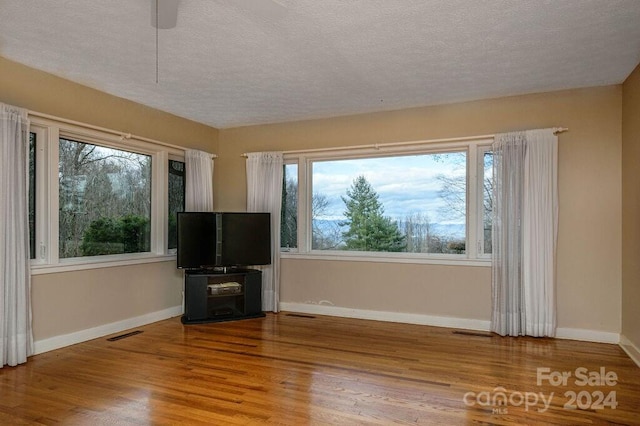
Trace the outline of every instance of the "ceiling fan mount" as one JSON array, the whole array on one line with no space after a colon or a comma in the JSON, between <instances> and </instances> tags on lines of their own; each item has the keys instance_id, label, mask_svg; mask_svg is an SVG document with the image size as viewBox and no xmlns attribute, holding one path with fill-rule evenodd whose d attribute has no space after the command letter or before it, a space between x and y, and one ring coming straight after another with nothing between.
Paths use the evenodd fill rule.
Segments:
<instances>
[{"instance_id":1,"label":"ceiling fan mount","mask_svg":"<svg viewBox=\"0 0 640 426\"><path fill-rule=\"evenodd\" d=\"M177 25L178 5L180 0L150 0L151 6L151 24L154 28L161 29L169 29L173 28Z\"/></svg>"}]
</instances>

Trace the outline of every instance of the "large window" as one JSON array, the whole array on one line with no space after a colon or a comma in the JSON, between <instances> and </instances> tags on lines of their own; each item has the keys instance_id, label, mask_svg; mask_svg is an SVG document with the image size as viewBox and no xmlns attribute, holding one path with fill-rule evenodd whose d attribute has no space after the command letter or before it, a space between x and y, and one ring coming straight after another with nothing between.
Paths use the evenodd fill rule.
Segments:
<instances>
[{"instance_id":1,"label":"large window","mask_svg":"<svg viewBox=\"0 0 640 426\"><path fill-rule=\"evenodd\" d=\"M60 138L59 143L59 241L58 246L60 259L72 257L91 256L112 254L150 252L151 192L151 156Z\"/></svg>"},{"instance_id":2,"label":"large window","mask_svg":"<svg viewBox=\"0 0 640 426\"><path fill-rule=\"evenodd\" d=\"M297 255L364 257L400 259L480 260L491 251L490 209L491 205L491 154L487 149L488 139L447 145L425 144L412 148L402 147L395 150L391 147L383 152L367 150L340 150L287 156L283 189L282 247L285 252L296 246ZM296 245L292 245L293 238L289 235L297 235Z\"/></svg>"},{"instance_id":3,"label":"large window","mask_svg":"<svg viewBox=\"0 0 640 426\"><path fill-rule=\"evenodd\" d=\"M133 262L162 260L175 246L175 213L184 210L184 164L181 151L150 142L71 124L36 117L32 119L30 145L29 182L29 223L32 264L39 271L93 267L106 262Z\"/></svg>"}]
</instances>

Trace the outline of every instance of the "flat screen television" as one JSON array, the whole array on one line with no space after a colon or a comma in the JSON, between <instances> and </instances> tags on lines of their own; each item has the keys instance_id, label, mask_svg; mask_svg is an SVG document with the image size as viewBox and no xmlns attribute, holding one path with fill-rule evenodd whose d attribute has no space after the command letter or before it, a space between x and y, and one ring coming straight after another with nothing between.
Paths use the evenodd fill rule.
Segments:
<instances>
[{"instance_id":1,"label":"flat screen television","mask_svg":"<svg viewBox=\"0 0 640 426\"><path fill-rule=\"evenodd\" d=\"M266 265L271 263L271 240L270 213L230 212L178 212L177 217L177 267L183 269L223 269L259 265Z\"/></svg>"}]
</instances>

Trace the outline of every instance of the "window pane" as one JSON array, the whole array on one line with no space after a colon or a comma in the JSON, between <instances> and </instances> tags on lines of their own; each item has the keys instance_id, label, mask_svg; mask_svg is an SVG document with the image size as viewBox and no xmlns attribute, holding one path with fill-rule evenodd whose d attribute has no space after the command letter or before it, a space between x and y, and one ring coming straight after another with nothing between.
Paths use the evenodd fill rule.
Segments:
<instances>
[{"instance_id":1,"label":"window pane","mask_svg":"<svg viewBox=\"0 0 640 426\"><path fill-rule=\"evenodd\" d=\"M151 183L151 156L83 143L61 138L59 146L59 258L112 254L144 252L150 251Z\"/></svg>"},{"instance_id":2,"label":"window pane","mask_svg":"<svg viewBox=\"0 0 640 426\"><path fill-rule=\"evenodd\" d=\"M489 151L484 153L483 164L484 175L483 182L483 222L484 254L492 254L492 213L493 191L493 153Z\"/></svg>"},{"instance_id":3,"label":"window pane","mask_svg":"<svg viewBox=\"0 0 640 426\"><path fill-rule=\"evenodd\" d=\"M312 248L318 250L337 250L463 254L466 246L466 152L450 152L444 153L314 162L312 166Z\"/></svg>"},{"instance_id":4,"label":"window pane","mask_svg":"<svg viewBox=\"0 0 640 426\"><path fill-rule=\"evenodd\" d=\"M180 161L169 160L168 193L168 249L177 249L177 212L182 212L185 208L185 163Z\"/></svg>"},{"instance_id":5,"label":"window pane","mask_svg":"<svg viewBox=\"0 0 640 426\"><path fill-rule=\"evenodd\" d=\"M286 249L297 248L297 225L298 203L298 164L284 164L283 183L282 205L281 222L281 248Z\"/></svg>"},{"instance_id":6,"label":"window pane","mask_svg":"<svg viewBox=\"0 0 640 426\"><path fill-rule=\"evenodd\" d=\"M28 194L29 224L30 259L35 259L36 255L36 240L35 229L36 207L36 134L30 131L29 148L29 189Z\"/></svg>"}]
</instances>

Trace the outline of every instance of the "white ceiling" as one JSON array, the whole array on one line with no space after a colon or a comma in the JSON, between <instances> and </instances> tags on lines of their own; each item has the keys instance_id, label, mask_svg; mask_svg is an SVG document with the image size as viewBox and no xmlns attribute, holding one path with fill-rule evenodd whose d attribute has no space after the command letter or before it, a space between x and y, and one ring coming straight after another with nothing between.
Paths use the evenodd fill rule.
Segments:
<instances>
[{"instance_id":1,"label":"white ceiling","mask_svg":"<svg viewBox=\"0 0 640 426\"><path fill-rule=\"evenodd\" d=\"M37 68L105 92L219 128L343 115L546 91L622 83L640 61L640 0L557 0L553 1L475 0L180 0L177 27L158 31L158 80L156 84L156 30L150 23L150 0L0 0L0 56Z\"/></svg>"}]
</instances>

